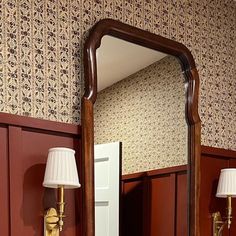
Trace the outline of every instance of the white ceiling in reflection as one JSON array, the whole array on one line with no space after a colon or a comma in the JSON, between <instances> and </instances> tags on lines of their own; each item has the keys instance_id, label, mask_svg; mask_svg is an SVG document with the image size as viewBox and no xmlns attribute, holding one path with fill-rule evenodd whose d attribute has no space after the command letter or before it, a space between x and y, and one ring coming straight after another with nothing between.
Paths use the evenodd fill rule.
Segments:
<instances>
[{"instance_id":1,"label":"white ceiling in reflection","mask_svg":"<svg viewBox=\"0 0 236 236\"><path fill-rule=\"evenodd\" d=\"M101 45L97 51L97 64L98 86L98 92L125 78L163 58L168 55L134 44L109 36L105 36L102 38Z\"/></svg>"}]
</instances>

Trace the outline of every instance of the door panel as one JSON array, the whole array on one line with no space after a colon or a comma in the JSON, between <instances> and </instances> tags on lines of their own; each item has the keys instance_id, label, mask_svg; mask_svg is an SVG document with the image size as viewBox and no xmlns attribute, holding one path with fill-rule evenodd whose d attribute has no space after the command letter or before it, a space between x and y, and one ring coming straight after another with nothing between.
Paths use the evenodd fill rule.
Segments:
<instances>
[{"instance_id":1,"label":"door panel","mask_svg":"<svg viewBox=\"0 0 236 236\"><path fill-rule=\"evenodd\" d=\"M118 141L114 143L112 143L95 145L95 236L119 236L119 213L120 191L120 174L121 150L120 152L121 145Z\"/></svg>"}]
</instances>

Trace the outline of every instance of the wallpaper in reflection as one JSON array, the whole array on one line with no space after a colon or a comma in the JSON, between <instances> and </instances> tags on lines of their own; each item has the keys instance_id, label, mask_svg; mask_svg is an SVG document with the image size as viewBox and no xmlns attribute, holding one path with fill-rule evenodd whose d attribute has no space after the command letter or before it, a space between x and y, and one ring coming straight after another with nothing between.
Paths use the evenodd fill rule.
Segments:
<instances>
[{"instance_id":1,"label":"wallpaper in reflection","mask_svg":"<svg viewBox=\"0 0 236 236\"><path fill-rule=\"evenodd\" d=\"M95 143L103 143L121 141L123 150L122 155L122 168L123 174L131 173L185 164L187 163L187 125L185 119L185 103L184 80L179 62L173 57L168 56L104 90L99 93L95 106Z\"/></svg>"}]
</instances>

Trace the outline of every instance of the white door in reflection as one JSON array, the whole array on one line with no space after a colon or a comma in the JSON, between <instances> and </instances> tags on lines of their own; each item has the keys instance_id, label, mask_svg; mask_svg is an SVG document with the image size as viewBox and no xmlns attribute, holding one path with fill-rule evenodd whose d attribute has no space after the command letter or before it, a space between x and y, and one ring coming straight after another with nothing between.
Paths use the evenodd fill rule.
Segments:
<instances>
[{"instance_id":1,"label":"white door in reflection","mask_svg":"<svg viewBox=\"0 0 236 236\"><path fill-rule=\"evenodd\" d=\"M119 206L120 192L121 158L121 142L115 142L111 143L95 145L95 203L95 236L119 236Z\"/></svg>"}]
</instances>

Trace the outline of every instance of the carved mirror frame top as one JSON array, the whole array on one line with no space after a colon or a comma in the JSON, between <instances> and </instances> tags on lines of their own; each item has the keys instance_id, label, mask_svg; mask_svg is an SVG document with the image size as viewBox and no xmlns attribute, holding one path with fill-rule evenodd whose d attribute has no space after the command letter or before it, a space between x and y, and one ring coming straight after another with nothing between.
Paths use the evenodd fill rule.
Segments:
<instances>
[{"instance_id":1,"label":"carved mirror frame top","mask_svg":"<svg viewBox=\"0 0 236 236\"><path fill-rule=\"evenodd\" d=\"M96 50L100 45L102 37L106 35L112 36L142 46L152 49L177 57L181 63L182 69L186 79L186 121L188 125L188 236L199 236L199 195L200 173L200 144L201 124L198 111L199 77L193 57L187 47L180 43L151 33L120 22L112 19L103 19L96 24L91 30L84 46L84 65L85 87L85 92L82 98L81 123L82 129L82 158L83 168L82 172L83 194L83 235L88 236L95 236L95 218L94 195L94 127L93 106L97 97L97 83Z\"/></svg>"}]
</instances>

